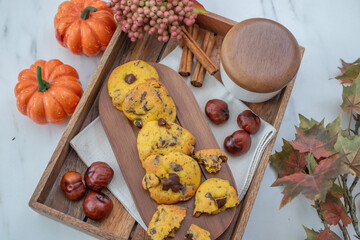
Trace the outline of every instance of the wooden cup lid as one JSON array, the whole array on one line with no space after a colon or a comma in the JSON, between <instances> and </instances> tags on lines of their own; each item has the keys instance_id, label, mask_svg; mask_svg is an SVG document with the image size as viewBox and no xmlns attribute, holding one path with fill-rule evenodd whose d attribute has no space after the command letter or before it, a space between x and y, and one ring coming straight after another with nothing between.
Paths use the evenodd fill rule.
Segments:
<instances>
[{"instance_id":1,"label":"wooden cup lid","mask_svg":"<svg viewBox=\"0 0 360 240\"><path fill-rule=\"evenodd\" d=\"M271 20L258 18L254 18L236 24L226 35L223 42L221 52L221 59L223 67L226 73L233 82L239 86L251 92L264 93L274 92L280 90L294 78L298 70L301 60L300 49L296 40L289 30L280 24Z\"/></svg>"}]
</instances>

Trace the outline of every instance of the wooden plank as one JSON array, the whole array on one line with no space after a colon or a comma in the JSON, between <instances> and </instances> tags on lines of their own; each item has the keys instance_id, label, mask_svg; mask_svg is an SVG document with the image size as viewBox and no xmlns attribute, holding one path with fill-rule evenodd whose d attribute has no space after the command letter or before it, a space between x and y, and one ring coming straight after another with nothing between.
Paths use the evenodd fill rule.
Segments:
<instances>
[{"instance_id":1,"label":"wooden plank","mask_svg":"<svg viewBox=\"0 0 360 240\"><path fill-rule=\"evenodd\" d=\"M225 36L226 34L237 22L234 21L221 16L210 12L207 14L199 14L196 20L196 23L202 28L217 34L220 35Z\"/></svg>"},{"instance_id":2,"label":"wooden plank","mask_svg":"<svg viewBox=\"0 0 360 240\"><path fill-rule=\"evenodd\" d=\"M100 117L122 172L132 194L134 201L141 216L145 223L148 224L156 210L158 204L150 198L149 193L142 188L141 184L141 180L145 174L138 156L137 147L137 137L138 129L133 127L133 124L129 122L125 115L114 107L108 94L107 85L104 86L100 94ZM219 148L218 144L191 90L177 72L161 64L151 63L156 69L159 75L160 79L167 88L177 107L177 118L179 119L180 125L191 132L197 140L196 149L215 148ZM181 239L185 236L186 232L192 223L205 227L211 234L215 238L221 235L228 227L231 223L235 215L235 208L229 209L221 213L214 216L202 215L197 218L192 216L194 205L194 197L190 201L176 204L187 208L187 214L175 236L175 239ZM203 173L207 178L216 177L228 180L232 186L236 187L231 171L227 163L223 163L221 171L215 174Z\"/></svg>"}]
</instances>

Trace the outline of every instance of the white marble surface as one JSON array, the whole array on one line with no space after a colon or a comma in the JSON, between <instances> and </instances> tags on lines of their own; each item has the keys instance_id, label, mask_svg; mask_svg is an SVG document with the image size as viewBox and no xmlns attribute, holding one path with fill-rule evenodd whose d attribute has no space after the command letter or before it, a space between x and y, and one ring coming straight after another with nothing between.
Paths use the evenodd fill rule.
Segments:
<instances>
[{"instance_id":1,"label":"white marble surface","mask_svg":"<svg viewBox=\"0 0 360 240\"><path fill-rule=\"evenodd\" d=\"M94 239L87 235L35 213L28 206L28 202L67 124L38 126L16 110L16 101L13 91L19 73L22 69L27 68L37 59L48 59L57 58L73 66L78 70L81 82L86 86L100 58L73 55L57 43L54 36L53 19L61 0L48 1L44 0L24 0L12 1L0 0L1 13L0 18L0 109L3 114L0 119L0 239ZM275 20L286 26L306 49L305 55L298 76L274 149L281 150L281 138L292 139L295 131L293 126L298 123L298 113L317 119L325 118L329 121L335 118L341 111L341 88L336 80L327 80L338 74L339 57L351 62L360 56L360 50L358 24L360 20L360 2L356 0L271 0L208 0L202 1L208 10L238 21L253 17L263 17ZM243 239L305 239L305 234L301 225L317 228L322 227L309 201L301 197L296 199L279 212L278 208L282 197L280 188L269 188L276 178L273 170L267 168ZM344 126L348 117L344 116Z\"/></svg>"}]
</instances>

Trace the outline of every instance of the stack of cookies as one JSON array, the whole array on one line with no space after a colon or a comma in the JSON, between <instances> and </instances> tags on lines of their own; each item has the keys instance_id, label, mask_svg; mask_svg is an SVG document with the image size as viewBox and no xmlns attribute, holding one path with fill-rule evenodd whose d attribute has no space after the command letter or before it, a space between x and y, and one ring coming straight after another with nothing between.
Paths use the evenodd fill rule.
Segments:
<instances>
[{"instance_id":1,"label":"stack of cookies","mask_svg":"<svg viewBox=\"0 0 360 240\"><path fill-rule=\"evenodd\" d=\"M172 204L191 199L195 194L195 208L192 216L199 217L202 213L215 214L238 205L237 193L227 180L216 178L210 178L201 184L201 172L199 164L203 164L207 172L215 173L221 170L221 163L227 161L227 156L221 149L205 149L194 152L196 139L189 131L175 123L176 117L176 107L166 87L160 82L158 74L155 68L143 61L135 60L124 64L116 68L111 74L108 81L108 90L114 106L123 113L140 130L137 139L137 147L141 163L146 172L142 180L142 185L145 190L149 191L150 197L159 204L158 208L149 224L147 233L155 240L174 236L186 214L186 208ZM193 224L184 238L189 239L210 239L210 233Z\"/></svg>"}]
</instances>

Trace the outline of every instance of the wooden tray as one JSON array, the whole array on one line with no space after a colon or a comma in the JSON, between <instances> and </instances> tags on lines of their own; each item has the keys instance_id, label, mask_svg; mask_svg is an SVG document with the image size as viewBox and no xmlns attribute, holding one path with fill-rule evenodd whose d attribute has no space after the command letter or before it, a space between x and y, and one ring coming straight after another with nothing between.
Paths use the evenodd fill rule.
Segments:
<instances>
[{"instance_id":1,"label":"wooden tray","mask_svg":"<svg viewBox=\"0 0 360 240\"><path fill-rule=\"evenodd\" d=\"M149 239L144 230L137 224L120 203L108 190L103 191L114 201L114 207L110 216L101 222L96 222L89 219L83 214L82 201L69 201L63 195L59 187L59 182L66 171L74 170L84 174L86 167L70 146L70 140L93 120L98 116L99 92L112 69L121 64L131 60L140 59L147 61L156 61L159 56L165 56L179 44L175 41L171 41L166 45L157 41L156 36L145 36L143 40L132 43L118 27L110 43L102 57L81 99L60 140L58 145L29 202L30 207L39 213L89 234L98 238L113 239ZM274 138L263 154L246 195L237 209L235 219L219 239L223 240L234 239L241 239L249 217L265 170L275 141ZM264 103L252 104L246 104L259 116L274 126L278 131L295 81L295 77L279 94L272 99ZM210 13L206 15L199 15L197 22L201 28L219 34L211 59L219 66L220 58L220 47L224 36L236 22L214 14ZM216 74L216 78L221 81L220 75Z\"/></svg>"},{"instance_id":2,"label":"wooden tray","mask_svg":"<svg viewBox=\"0 0 360 240\"><path fill-rule=\"evenodd\" d=\"M133 126L133 124L127 119L125 115L114 107L109 96L108 91L107 84L104 84L100 92L99 103L99 111L101 120L124 177L131 192L138 210L145 224L148 225L158 205L155 201L151 199L149 193L142 188L141 181L145 173L139 158L137 148L137 137L139 129ZM155 63L149 63L155 67L159 75L160 80L168 90L176 105L177 117L177 123L192 133L196 139L195 151L208 148L220 148L192 92L182 77L176 72L170 68L161 64ZM210 216L203 214L197 218L192 216L194 208L194 197L188 201L176 204L187 208L187 212L186 217L182 223L180 228L175 235L175 239L183 239L191 224L193 223L208 230L213 238L218 238L228 227L235 216L236 208L232 208L214 216ZM200 166L202 171L202 182L207 179L216 177L228 180L236 190L236 185L231 171L227 163L222 163L221 171L215 174L208 173L202 165Z\"/></svg>"}]
</instances>

